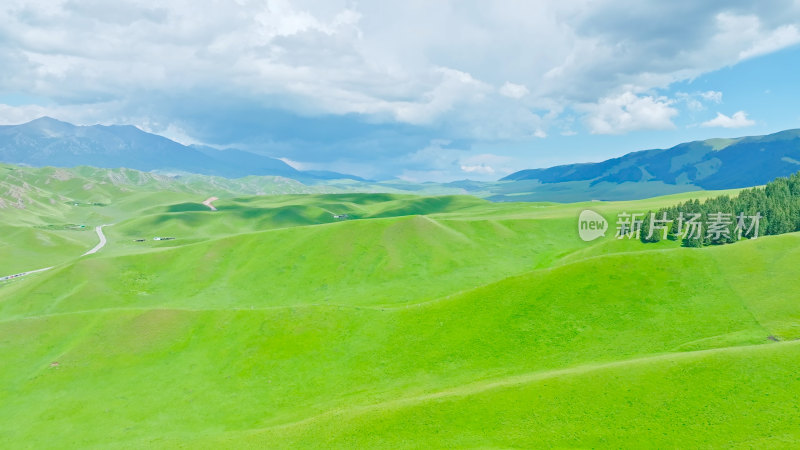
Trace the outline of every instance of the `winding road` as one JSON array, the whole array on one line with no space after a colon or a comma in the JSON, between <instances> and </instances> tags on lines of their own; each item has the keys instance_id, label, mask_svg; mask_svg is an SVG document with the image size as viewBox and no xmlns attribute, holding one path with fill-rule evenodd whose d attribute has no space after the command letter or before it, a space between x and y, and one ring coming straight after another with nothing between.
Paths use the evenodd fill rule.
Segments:
<instances>
[{"instance_id":1,"label":"winding road","mask_svg":"<svg viewBox=\"0 0 800 450\"><path fill-rule=\"evenodd\" d=\"M96 226L95 230L97 234L99 239L99 243L93 248L82 255L83 256L93 254L97 252L105 246L107 242L107 240L101 228L109 225Z\"/></svg>"},{"instance_id":2,"label":"winding road","mask_svg":"<svg viewBox=\"0 0 800 450\"><path fill-rule=\"evenodd\" d=\"M103 248L107 244L107 240L102 230L103 227L111 225L106 224L95 227L95 230L99 239L99 243L93 248L80 256L85 256L96 253ZM49 270L53 268L53 266L48 267L24 272L16 274L0 277L0 281L6 281L11 279L18 278L31 274L45 271Z\"/></svg>"}]
</instances>

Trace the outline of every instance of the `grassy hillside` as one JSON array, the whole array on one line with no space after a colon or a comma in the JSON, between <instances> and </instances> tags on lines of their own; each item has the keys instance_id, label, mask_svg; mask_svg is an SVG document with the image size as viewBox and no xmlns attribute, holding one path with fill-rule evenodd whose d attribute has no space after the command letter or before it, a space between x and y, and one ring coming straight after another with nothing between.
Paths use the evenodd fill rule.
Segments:
<instances>
[{"instance_id":1,"label":"grassy hillside","mask_svg":"<svg viewBox=\"0 0 800 450\"><path fill-rule=\"evenodd\" d=\"M603 448L721 447L746 448L794 448L800 436L800 409L794 400L800 385L790 366L800 363L800 344L794 342L766 347L727 348L685 354L661 356L511 377L394 401L338 410L289 424L194 439L192 445L201 448L284 445L291 447L349 448L355 445L376 448L408 447ZM167 438L162 444L173 445L182 442Z\"/></svg>"},{"instance_id":2,"label":"grassy hillside","mask_svg":"<svg viewBox=\"0 0 800 450\"><path fill-rule=\"evenodd\" d=\"M531 203L496 204L469 197L423 197L383 194L302 195L222 198L213 212L182 192L167 193L159 203L145 192L121 197L116 223L107 229L110 244L95 256L66 258L52 270L0 284L0 444L4 447L362 447L504 447L797 446L796 366L800 359L800 299L793 288L800 273L800 234L787 234L710 248L690 249L669 241L651 245L608 237L587 244L577 237L577 215L588 207L612 220L618 211L645 211L673 204L695 193L632 202L567 204ZM165 234L177 239L164 242L151 239ZM333 220L333 214L348 214L348 220Z\"/></svg>"}]
</instances>

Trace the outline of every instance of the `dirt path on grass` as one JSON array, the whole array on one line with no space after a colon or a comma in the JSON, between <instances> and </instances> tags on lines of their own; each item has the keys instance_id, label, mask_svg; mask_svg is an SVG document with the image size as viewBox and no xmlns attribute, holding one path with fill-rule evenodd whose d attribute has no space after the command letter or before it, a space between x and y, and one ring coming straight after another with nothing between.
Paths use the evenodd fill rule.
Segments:
<instances>
[{"instance_id":1,"label":"dirt path on grass","mask_svg":"<svg viewBox=\"0 0 800 450\"><path fill-rule=\"evenodd\" d=\"M102 228L110 225L100 225L95 228L99 241L99 243L93 248L80 256L85 256L96 253L103 248L107 244L107 240L102 230ZM23 277L30 274L41 272L49 270L53 268L53 266L43 268L19 273L11 275L0 277L0 281L5 281L17 278Z\"/></svg>"},{"instance_id":2,"label":"dirt path on grass","mask_svg":"<svg viewBox=\"0 0 800 450\"><path fill-rule=\"evenodd\" d=\"M96 253L106 245L107 240L101 228L108 225L96 226L95 230L97 234L99 239L99 243L93 248L82 255L84 256Z\"/></svg>"},{"instance_id":3,"label":"dirt path on grass","mask_svg":"<svg viewBox=\"0 0 800 450\"><path fill-rule=\"evenodd\" d=\"M206 206L212 211L217 211L216 207L212 205L212 202L218 200L218 197L213 196L202 202L202 204Z\"/></svg>"}]
</instances>

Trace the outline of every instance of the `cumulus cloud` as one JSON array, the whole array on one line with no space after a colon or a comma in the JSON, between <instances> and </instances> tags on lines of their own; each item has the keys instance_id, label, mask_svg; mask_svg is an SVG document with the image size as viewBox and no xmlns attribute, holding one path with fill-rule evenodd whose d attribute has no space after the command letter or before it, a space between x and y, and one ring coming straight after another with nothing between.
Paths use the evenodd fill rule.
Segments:
<instances>
[{"instance_id":1,"label":"cumulus cloud","mask_svg":"<svg viewBox=\"0 0 800 450\"><path fill-rule=\"evenodd\" d=\"M499 90L500 94L507 97L515 99L519 99L524 97L530 93L528 89L525 85L510 83L512 82L506 82Z\"/></svg>"},{"instance_id":2,"label":"cumulus cloud","mask_svg":"<svg viewBox=\"0 0 800 450\"><path fill-rule=\"evenodd\" d=\"M488 85L473 78L470 74L456 70L440 67L433 71L440 76L440 80L433 89L424 93L417 102L380 102L379 106L376 111L380 112L382 108L393 115L399 121L414 124L426 124L436 120L439 116L460 104L466 104L478 102L491 90Z\"/></svg>"},{"instance_id":3,"label":"cumulus cloud","mask_svg":"<svg viewBox=\"0 0 800 450\"><path fill-rule=\"evenodd\" d=\"M632 131L648 129L664 129L675 128L671 119L679 113L672 105L672 101L663 97L639 96L629 91L616 96L606 97L596 104L586 105L582 108L587 111L587 125L592 134L618 134Z\"/></svg>"},{"instance_id":4,"label":"cumulus cloud","mask_svg":"<svg viewBox=\"0 0 800 450\"><path fill-rule=\"evenodd\" d=\"M375 2L254 0L231 3L175 1L108 2L75 0L55 4L46 1L8 0L0 10L0 24L7 58L19 67L5 84L62 100L93 103L99 98L122 96L123 88L152 92L190 87L232 91L261 96L265 102L307 113L364 114L413 123L429 123L454 112L461 96L490 96L487 87L500 77L517 81L503 83L497 94L516 99L532 95L532 107L553 101L597 101L626 84L649 90L798 42L798 8L778 0L762 7L740 4L711 5L700 2L500 2L476 8L455 1L390 4Z\"/></svg>"},{"instance_id":5,"label":"cumulus cloud","mask_svg":"<svg viewBox=\"0 0 800 450\"><path fill-rule=\"evenodd\" d=\"M747 118L747 114L743 111L739 111L730 116L718 112L715 118L702 123L701 126L706 127L738 128L755 125L755 121Z\"/></svg>"}]
</instances>

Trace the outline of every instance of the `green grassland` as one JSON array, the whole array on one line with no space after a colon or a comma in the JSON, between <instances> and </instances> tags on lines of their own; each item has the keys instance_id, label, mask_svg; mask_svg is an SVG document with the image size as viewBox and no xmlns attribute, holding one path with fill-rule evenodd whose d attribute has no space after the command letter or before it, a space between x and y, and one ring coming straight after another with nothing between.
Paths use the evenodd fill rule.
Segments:
<instances>
[{"instance_id":1,"label":"green grassland","mask_svg":"<svg viewBox=\"0 0 800 450\"><path fill-rule=\"evenodd\" d=\"M130 173L123 181L85 190L87 180L109 179L90 172L62 182L29 168L29 207L0 209L16 236L3 236L2 247L20 256L0 260L0 267L28 270L55 264L52 270L0 283L0 446L5 448L146 447L252 448L623 447L798 447L800 378L795 370L800 362L800 234L789 234L700 249L684 248L672 240L651 244L608 236L587 244L576 235L579 211L590 207L612 222L619 211L646 211L719 193L695 192L629 202L543 203L494 203L468 196L427 197L393 194L318 194L254 196L230 191L218 193ZM107 247L95 255L78 257L97 242L92 227L109 223ZM199 203L212 194L220 197L213 212ZM61 229L53 225L85 224L89 230ZM50 248L35 233L48 233ZM48 202L51 195L63 195L68 200ZM175 237L169 241L152 241L155 236Z\"/></svg>"}]
</instances>

